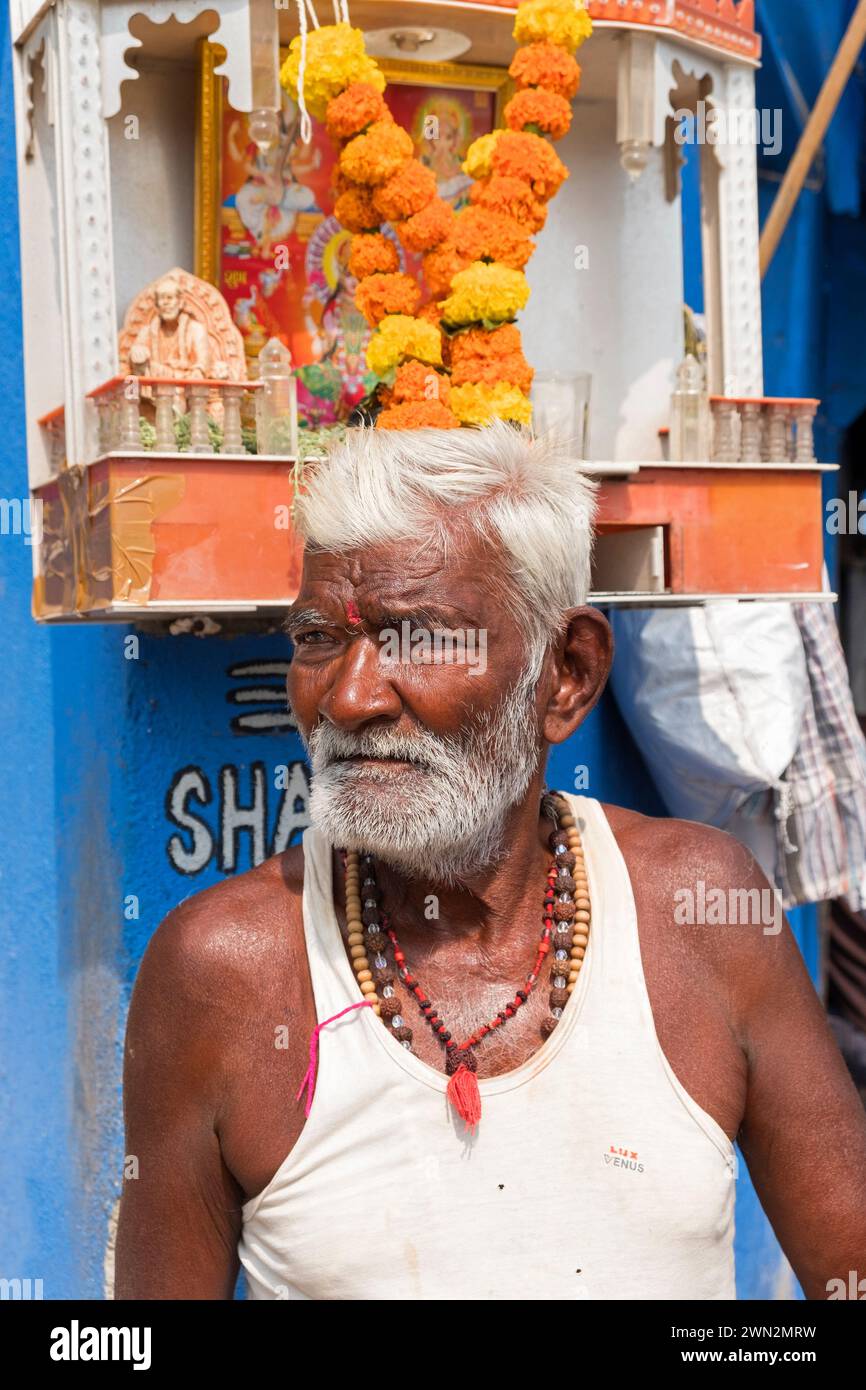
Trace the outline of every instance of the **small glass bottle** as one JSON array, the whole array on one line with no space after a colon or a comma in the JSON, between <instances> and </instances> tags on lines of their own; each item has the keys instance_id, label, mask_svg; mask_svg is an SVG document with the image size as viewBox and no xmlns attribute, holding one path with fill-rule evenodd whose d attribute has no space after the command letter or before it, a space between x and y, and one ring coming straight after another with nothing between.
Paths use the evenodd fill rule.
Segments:
<instances>
[{"instance_id":1,"label":"small glass bottle","mask_svg":"<svg viewBox=\"0 0 866 1390\"><path fill-rule=\"evenodd\" d=\"M672 462L708 462L710 458L711 436L711 417L708 391L703 367L693 355L688 354L677 369L676 385L671 400L671 421L670 454Z\"/></svg>"},{"instance_id":2,"label":"small glass bottle","mask_svg":"<svg viewBox=\"0 0 866 1390\"><path fill-rule=\"evenodd\" d=\"M260 380L264 382L264 386L256 392L257 447L260 454L297 457L298 443L297 381L292 370L291 352L277 339L272 337L261 351L258 358Z\"/></svg>"}]
</instances>

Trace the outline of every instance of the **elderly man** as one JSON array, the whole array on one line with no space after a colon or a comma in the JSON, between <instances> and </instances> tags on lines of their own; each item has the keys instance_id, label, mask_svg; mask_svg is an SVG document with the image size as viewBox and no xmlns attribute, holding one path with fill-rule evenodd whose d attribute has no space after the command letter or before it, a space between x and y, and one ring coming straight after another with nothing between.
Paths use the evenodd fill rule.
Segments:
<instances>
[{"instance_id":1,"label":"elderly man","mask_svg":"<svg viewBox=\"0 0 866 1390\"><path fill-rule=\"evenodd\" d=\"M866 1242L866 1120L789 930L771 916L725 925L686 923L677 908L696 885L758 903L767 883L739 843L699 824L653 820L588 798L545 793L546 750L571 736L599 699L613 654L606 620L587 606L593 490L555 446L503 425L476 431L355 432L311 475L297 517L307 543L302 588L287 623L295 646L288 695L312 762L311 825L300 845L181 904L156 931L140 967L128 1023L125 1078L127 1152L138 1156L140 1176L124 1185L117 1245L117 1297L230 1299L241 1262L253 1299L727 1299L735 1296L732 1244L736 1167L733 1143L738 1139L764 1206L808 1297L818 1299L862 1267Z\"/></svg>"}]
</instances>

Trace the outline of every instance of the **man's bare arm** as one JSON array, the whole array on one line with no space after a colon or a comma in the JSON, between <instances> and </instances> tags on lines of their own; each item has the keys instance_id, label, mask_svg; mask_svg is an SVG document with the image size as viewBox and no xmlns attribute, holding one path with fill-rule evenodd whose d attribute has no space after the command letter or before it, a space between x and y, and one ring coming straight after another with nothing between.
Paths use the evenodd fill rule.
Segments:
<instances>
[{"instance_id":1,"label":"man's bare arm","mask_svg":"<svg viewBox=\"0 0 866 1390\"><path fill-rule=\"evenodd\" d=\"M808 1298L827 1299L830 1279L847 1280L852 1269L866 1277L866 1114L843 1061L787 921L778 934L764 934L759 927L728 928L740 935L737 949L731 952L730 994L734 1022L746 1054L749 1070L746 1108L739 1138L758 1196ZM767 881L753 860L738 887L767 889Z\"/></svg>"},{"instance_id":2,"label":"man's bare arm","mask_svg":"<svg viewBox=\"0 0 866 1390\"><path fill-rule=\"evenodd\" d=\"M232 1299L238 1268L237 1245L241 1224L242 1192L222 1161L217 1129L224 1077L224 1054L220 1036L220 995L217 966L205 927L207 914L183 904L166 918L147 947L136 980L127 1025L124 1068L124 1099L126 1164L137 1176L124 1176L116 1249L115 1298L120 1299Z\"/></svg>"}]
</instances>

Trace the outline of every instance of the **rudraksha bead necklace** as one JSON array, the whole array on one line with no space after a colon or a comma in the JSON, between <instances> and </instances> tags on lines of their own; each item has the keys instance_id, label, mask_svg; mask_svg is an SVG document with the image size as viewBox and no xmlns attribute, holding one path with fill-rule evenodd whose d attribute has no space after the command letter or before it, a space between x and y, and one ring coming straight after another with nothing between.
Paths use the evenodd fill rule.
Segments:
<instances>
[{"instance_id":1,"label":"rudraksha bead necklace","mask_svg":"<svg viewBox=\"0 0 866 1390\"><path fill-rule=\"evenodd\" d=\"M542 918L543 926L534 964L523 985L496 1015L461 1042L455 1041L441 1016L411 972L392 925L382 908L372 855L355 851L343 852L345 871L345 904L350 957L361 992L401 1045L412 1051L413 1029L406 1024L395 990L395 977L414 995L423 1016L444 1046L449 1099L471 1130L479 1122L481 1109L475 1049L489 1033L504 1025L524 1005L537 982L546 957L551 953L549 1011L540 1028L544 1040L553 1032L578 981L589 939L591 911L586 867L581 837L568 804L559 793L550 793L543 804L557 823L549 841L554 857L548 871ZM389 964L386 952L389 941L393 949L394 965Z\"/></svg>"}]
</instances>

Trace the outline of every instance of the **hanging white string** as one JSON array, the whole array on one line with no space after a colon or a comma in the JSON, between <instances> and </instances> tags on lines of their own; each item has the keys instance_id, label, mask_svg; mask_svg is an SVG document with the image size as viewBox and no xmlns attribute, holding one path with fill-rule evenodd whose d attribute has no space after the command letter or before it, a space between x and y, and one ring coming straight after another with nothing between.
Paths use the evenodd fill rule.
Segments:
<instances>
[{"instance_id":1,"label":"hanging white string","mask_svg":"<svg viewBox=\"0 0 866 1390\"><path fill-rule=\"evenodd\" d=\"M300 133L302 142L306 145L310 143L312 135L311 121L306 108L304 88L307 51L307 16L303 0L297 0L300 40L300 53L298 77L298 105L300 113Z\"/></svg>"},{"instance_id":2,"label":"hanging white string","mask_svg":"<svg viewBox=\"0 0 866 1390\"><path fill-rule=\"evenodd\" d=\"M332 5L335 24L339 24L341 20L340 0L332 0Z\"/></svg>"},{"instance_id":3,"label":"hanging white string","mask_svg":"<svg viewBox=\"0 0 866 1390\"><path fill-rule=\"evenodd\" d=\"M350 24L350 20L348 6L348 0L338 0L341 9L342 17L342 21L347 24Z\"/></svg>"},{"instance_id":4,"label":"hanging white string","mask_svg":"<svg viewBox=\"0 0 866 1390\"><path fill-rule=\"evenodd\" d=\"M312 0L306 0L306 5L313 28L318 29L320 26Z\"/></svg>"}]
</instances>

